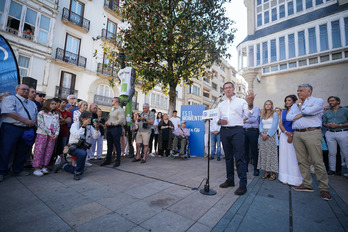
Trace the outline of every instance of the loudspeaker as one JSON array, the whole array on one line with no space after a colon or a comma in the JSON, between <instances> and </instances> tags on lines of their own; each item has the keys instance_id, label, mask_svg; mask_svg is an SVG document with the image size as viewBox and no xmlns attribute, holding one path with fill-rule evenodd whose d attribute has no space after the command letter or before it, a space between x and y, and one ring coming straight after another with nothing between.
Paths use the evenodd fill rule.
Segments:
<instances>
[{"instance_id":1,"label":"loudspeaker","mask_svg":"<svg viewBox=\"0 0 348 232\"><path fill-rule=\"evenodd\" d=\"M36 91L37 84L37 80L33 78L29 77L23 77L22 80L22 84L25 84L29 86L29 88L31 87L35 89Z\"/></svg>"}]
</instances>

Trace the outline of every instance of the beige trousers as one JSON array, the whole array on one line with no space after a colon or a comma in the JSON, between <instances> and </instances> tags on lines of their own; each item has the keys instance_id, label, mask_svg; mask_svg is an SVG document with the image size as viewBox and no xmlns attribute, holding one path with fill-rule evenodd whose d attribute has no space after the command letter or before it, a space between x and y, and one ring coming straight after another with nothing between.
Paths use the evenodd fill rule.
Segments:
<instances>
[{"instance_id":1,"label":"beige trousers","mask_svg":"<svg viewBox=\"0 0 348 232\"><path fill-rule=\"evenodd\" d=\"M329 190L328 183L328 177L323 160L323 156L321 146L322 141L321 130L317 129L312 131L300 132L295 131L294 133L293 142L296 153L297 159L299 166L303 179L303 184L307 187L312 187L312 178L309 166L310 166L308 156L310 157L311 162L314 166L317 179L319 185L319 189L327 191Z\"/></svg>"}]
</instances>

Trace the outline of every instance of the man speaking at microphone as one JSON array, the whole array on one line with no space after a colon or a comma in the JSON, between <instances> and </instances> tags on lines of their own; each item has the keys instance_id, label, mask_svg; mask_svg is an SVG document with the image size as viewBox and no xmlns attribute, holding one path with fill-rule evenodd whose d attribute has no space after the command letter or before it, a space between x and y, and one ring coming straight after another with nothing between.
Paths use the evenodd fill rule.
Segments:
<instances>
[{"instance_id":1,"label":"man speaking at microphone","mask_svg":"<svg viewBox=\"0 0 348 232\"><path fill-rule=\"evenodd\" d=\"M227 180L219 186L220 188L235 187L234 178L234 164L233 155L235 155L238 176L240 180L239 187L235 192L236 195L244 195L247 191L247 179L246 168L247 163L245 159L244 141L245 137L243 127L243 114L247 116L251 117L253 113L253 103L255 96L252 90L249 90L245 100L234 96L234 84L231 82L226 82L223 86L224 92L226 99L218 105L219 117L217 124L221 126L220 134L225 154L226 169L227 175Z\"/></svg>"}]
</instances>

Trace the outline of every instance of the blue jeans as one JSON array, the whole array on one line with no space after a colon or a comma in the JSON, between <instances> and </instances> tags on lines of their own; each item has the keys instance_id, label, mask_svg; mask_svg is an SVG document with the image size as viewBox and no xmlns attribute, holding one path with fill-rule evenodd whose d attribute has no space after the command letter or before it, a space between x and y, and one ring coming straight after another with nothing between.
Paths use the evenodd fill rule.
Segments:
<instances>
[{"instance_id":1,"label":"blue jeans","mask_svg":"<svg viewBox=\"0 0 348 232\"><path fill-rule=\"evenodd\" d=\"M30 152L31 146L26 146L22 138L25 128L15 126L11 124L6 123L2 123L0 130L0 175L7 175L9 167L8 167L11 155L14 154L14 158L12 168L13 173L19 173L23 171L25 162L26 162L26 158Z\"/></svg>"},{"instance_id":2,"label":"blue jeans","mask_svg":"<svg viewBox=\"0 0 348 232\"><path fill-rule=\"evenodd\" d=\"M216 134L211 133L211 157L213 158L215 155L215 150L217 146L217 154L216 154L219 159L221 155L221 146L220 137L220 133Z\"/></svg>"},{"instance_id":3,"label":"blue jeans","mask_svg":"<svg viewBox=\"0 0 348 232\"><path fill-rule=\"evenodd\" d=\"M69 164L70 165L65 165L63 169L67 172L69 172L73 174L76 172L78 174L83 174L85 166L85 163L87 155L87 151L79 148L77 148L77 149L70 153L70 155L76 157L76 167L73 166Z\"/></svg>"}]
</instances>

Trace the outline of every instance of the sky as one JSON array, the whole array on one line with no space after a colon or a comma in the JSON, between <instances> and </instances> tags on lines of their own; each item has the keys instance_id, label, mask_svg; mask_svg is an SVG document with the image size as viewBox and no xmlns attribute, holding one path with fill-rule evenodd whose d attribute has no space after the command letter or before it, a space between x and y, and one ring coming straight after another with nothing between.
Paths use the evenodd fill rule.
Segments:
<instances>
[{"instance_id":1,"label":"sky","mask_svg":"<svg viewBox=\"0 0 348 232\"><path fill-rule=\"evenodd\" d=\"M235 35L235 39L233 43L229 49L229 53L233 56L228 61L237 71L238 67L238 54L236 48L237 45L244 40L247 35L247 10L243 2L245 0L232 0L231 3L226 4L227 16L231 18L231 19L235 21L234 27L238 29Z\"/></svg>"}]
</instances>

